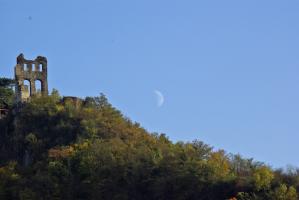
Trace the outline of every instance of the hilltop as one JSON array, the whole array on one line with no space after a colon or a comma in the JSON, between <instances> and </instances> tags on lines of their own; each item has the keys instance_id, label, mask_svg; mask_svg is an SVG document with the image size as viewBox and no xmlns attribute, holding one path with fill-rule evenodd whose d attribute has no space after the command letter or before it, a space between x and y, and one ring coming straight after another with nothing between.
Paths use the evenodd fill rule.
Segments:
<instances>
[{"instance_id":1,"label":"hilltop","mask_svg":"<svg viewBox=\"0 0 299 200\"><path fill-rule=\"evenodd\" d=\"M256 199L291 200L297 199L297 190L299 186L299 170L291 170L287 173L280 170L274 170L265 164L220 150L216 151L210 146L199 140L173 143L166 135L148 132L140 124L133 122L110 104L107 98L102 94L97 97L86 97L75 102L71 99L63 100L56 89L48 96L37 96L24 103L17 109L12 102L13 93L8 86L10 81L2 81L0 87L1 91L0 98L7 102L9 112L7 116L0 121L0 199L125 199L197 199L208 200L231 199L252 200Z\"/></svg>"}]
</instances>

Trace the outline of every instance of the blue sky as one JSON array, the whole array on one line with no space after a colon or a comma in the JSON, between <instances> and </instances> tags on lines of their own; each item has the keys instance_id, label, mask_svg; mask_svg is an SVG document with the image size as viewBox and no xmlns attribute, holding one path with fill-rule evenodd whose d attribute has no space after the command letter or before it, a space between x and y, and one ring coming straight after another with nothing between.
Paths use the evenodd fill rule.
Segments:
<instances>
[{"instance_id":1,"label":"blue sky","mask_svg":"<svg viewBox=\"0 0 299 200\"><path fill-rule=\"evenodd\" d=\"M0 0L0 76L13 77L13 69L16 56L22 52L27 59L34 59L38 54L48 58L49 87L58 89L62 95L85 96L95 96L102 92L106 94L112 104L133 120L140 122L148 131L165 133L174 141L200 139L216 148L220 148L265 162L275 167L285 166L289 164L299 166L298 154L299 150L299 55L299 1L295 0L250 0L245 1L235 0L213 0L209 1L187 0L74 0L70 1L48 0ZM154 90L160 90L165 98L164 105L158 108Z\"/></svg>"}]
</instances>

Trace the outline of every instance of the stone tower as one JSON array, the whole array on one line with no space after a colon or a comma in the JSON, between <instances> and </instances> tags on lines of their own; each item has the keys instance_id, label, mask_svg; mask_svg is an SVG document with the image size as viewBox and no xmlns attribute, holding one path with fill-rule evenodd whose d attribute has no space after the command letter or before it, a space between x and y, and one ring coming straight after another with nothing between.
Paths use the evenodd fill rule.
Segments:
<instances>
[{"instance_id":1,"label":"stone tower","mask_svg":"<svg viewBox=\"0 0 299 200\"><path fill-rule=\"evenodd\" d=\"M48 95L47 69L47 60L45 57L39 56L34 60L26 60L23 55L24 54L20 54L17 58L17 64L15 67L15 76L16 86L15 90L16 94L16 101L19 102L23 102L28 100L31 96L38 95ZM36 91L36 81L40 81L40 85L41 85L40 91ZM29 83L29 85L25 85L23 82L27 80Z\"/></svg>"}]
</instances>

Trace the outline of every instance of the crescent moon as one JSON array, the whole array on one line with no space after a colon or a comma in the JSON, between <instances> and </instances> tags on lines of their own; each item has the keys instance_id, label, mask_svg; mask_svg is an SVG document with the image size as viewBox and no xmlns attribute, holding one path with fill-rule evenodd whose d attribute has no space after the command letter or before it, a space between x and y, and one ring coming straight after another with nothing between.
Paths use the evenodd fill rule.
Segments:
<instances>
[{"instance_id":1,"label":"crescent moon","mask_svg":"<svg viewBox=\"0 0 299 200\"><path fill-rule=\"evenodd\" d=\"M160 107L164 104L164 97L162 93L160 91L156 90L154 92L156 96L157 100L157 106Z\"/></svg>"}]
</instances>

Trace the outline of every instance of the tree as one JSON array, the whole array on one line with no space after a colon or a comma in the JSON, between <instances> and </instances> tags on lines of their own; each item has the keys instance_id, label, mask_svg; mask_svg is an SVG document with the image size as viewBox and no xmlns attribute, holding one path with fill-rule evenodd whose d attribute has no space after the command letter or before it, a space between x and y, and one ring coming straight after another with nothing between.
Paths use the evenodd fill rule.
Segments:
<instances>
[{"instance_id":1,"label":"tree","mask_svg":"<svg viewBox=\"0 0 299 200\"><path fill-rule=\"evenodd\" d=\"M10 108L13 104L14 96L14 91L12 89L12 85L14 84L14 80L7 78L0 78L0 108L5 106L9 106Z\"/></svg>"},{"instance_id":2,"label":"tree","mask_svg":"<svg viewBox=\"0 0 299 200\"><path fill-rule=\"evenodd\" d=\"M268 167L264 166L263 166L256 169L253 174L253 180L255 188L257 191L266 190L270 188L272 180L273 180L274 176L273 172Z\"/></svg>"},{"instance_id":3,"label":"tree","mask_svg":"<svg viewBox=\"0 0 299 200\"><path fill-rule=\"evenodd\" d=\"M276 187L274 191L273 191L271 196L273 200L297 200L297 194L296 189L292 186L288 187L288 186L284 184L281 184L277 187Z\"/></svg>"},{"instance_id":4,"label":"tree","mask_svg":"<svg viewBox=\"0 0 299 200\"><path fill-rule=\"evenodd\" d=\"M208 166L212 169L214 176L215 179L217 180L227 178L230 172L230 168L229 161L227 156L223 150L219 150L219 151L211 153L210 157L208 159L208 163L207 161Z\"/></svg>"}]
</instances>

